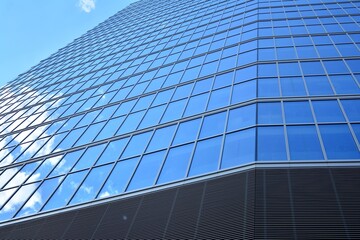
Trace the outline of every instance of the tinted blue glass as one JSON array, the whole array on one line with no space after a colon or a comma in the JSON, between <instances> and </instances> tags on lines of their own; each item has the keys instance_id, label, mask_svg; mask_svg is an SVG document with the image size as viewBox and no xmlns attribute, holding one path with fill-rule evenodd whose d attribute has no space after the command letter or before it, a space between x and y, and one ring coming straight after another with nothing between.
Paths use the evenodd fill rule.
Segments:
<instances>
[{"instance_id":1,"label":"tinted blue glass","mask_svg":"<svg viewBox=\"0 0 360 240\"><path fill-rule=\"evenodd\" d=\"M114 136L116 132L123 122L125 118L124 116L122 117L120 117L112 119L109 120L96 137L95 140L99 140L107 138Z\"/></svg>"},{"instance_id":2,"label":"tinted blue glass","mask_svg":"<svg viewBox=\"0 0 360 240\"><path fill-rule=\"evenodd\" d=\"M92 167L95 162L98 158L104 149L106 145L107 144L100 144L102 145L92 146L94 147L89 147L81 157L80 159L74 167L73 170L74 171L82 169Z\"/></svg>"},{"instance_id":3,"label":"tinted blue glass","mask_svg":"<svg viewBox=\"0 0 360 240\"><path fill-rule=\"evenodd\" d=\"M279 72L280 76L297 76L301 75L300 68L299 69L299 64L296 62L292 63L279 63Z\"/></svg>"},{"instance_id":4,"label":"tinted blue glass","mask_svg":"<svg viewBox=\"0 0 360 240\"><path fill-rule=\"evenodd\" d=\"M356 99L351 99L347 100L341 100L341 103L344 108L346 114L350 122L351 121L360 121L360 100Z\"/></svg>"},{"instance_id":5,"label":"tinted blue glass","mask_svg":"<svg viewBox=\"0 0 360 240\"><path fill-rule=\"evenodd\" d=\"M224 131L225 122L226 118L226 112L222 112L220 113L211 115L204 118L202 126L200 133L200 138L208 137L211 136L223 133Z\"/></svg>"},{"instance_id":6,"label":"tinted blue glass","mask_svg":"<svg viewBox=\"0 0 360 240\"><path fill-rule=\"evenodd\" d=\"M332 95L333 93L333 91L327 77L325 76L314 76L310 77L305 77L305 81L309 92L309 95Z\"/></svg>"},{"instance_id":7,"label":"tinted blue glass","mask_svg":"<svg viewBox=\"0 0 360 240\"><path fill-rule=\"evenodd\" d=\"M50 177L66 173L70 171L74 165L78 160L84 152L84 149L83 149L81 150L80 150L68 153L63 158L52 172L50 175Z\"/></svg>"},{"instance_id":8,"label":"tinted blue glass","mask_svg":"<svg viewBox=\"0 0 360 240\"><path fill-rule=\"evenodd\" d=\"M360 72L360 61L357 59L349 59L351 60L346 60L346 62L352 71L353 72Z\"/></svg>"},{"instance_id":9,"label":"tinted blue glass","mask_svg":"<svg viewBox=\"0 0 360 240\"><path fill-rule=\"evenodd\" d=\"M178 147L173 148L171 148L167 156L163 167L157 183L159 184L173 181L185 178L187 169L189 164L189 159L190 159L194 144L189 144Z\"/></svg>"},{"instance_id":10,"label":"tinted blue glass","mask_svg":"<svg viewBox=\"0 0 360 240\"><path fill-rule=\"evenodd\" d=\"M257 139L258 137L257 146L257 160L261 161L266 160L275 160L273 161L282 160L287 160L286 153L284 131L283 127L259 127L257 130Z\"/></svg>"},{"instance_id":11,"label":"tinted blue glass","mask_svg":"<svg viewBox=\"0 0 360 240\"><path fill-rule=\"evenodd\" d=\"M227 127L227 131L231 131L246 127L255 125L256 123L256 106L257 105L254 104L247 106L230 110L229 113L228 123Z\"/></svg>"},{"instance_id":12,"label":"tinted blue glass","mask_svg":"<svg viewBox=\"0 0 360 240\"><path fill-rule=\"evenodd\" d=\"M201 94L190 98L185 111L184 115L185 117L188 116L194 115L202 112L206 109L206 105L210 94L206 93L205 94Z\"/></svg>"},{"instance_id":13,"label":"tinted blue glass","mask_svg":"<svg viewBox=\"0 0 360 240\"><path fill-rule=\"evenodd\" d=\"M226 88L219 89L211 92L210 98L208 106L208 110L216 109L222 107L227 106L229 103L230 93L231 89L230 87L226 87Z\"/></svg>"},{"instance_id":14,"label":"tinted blue glass","mask_svg":"<svg viewBox=\"0 0 360 240\"><path fill-rule=\"evenodd\" d=\"M15 214L26 200L26 199L30 197L30 196L40 183L32 183L32 184L21 186L18 190L2 208L2 211L0 211L0 220L3 220L8 219L14 216Z\"/></svg>"},{"instance_id":15,"label":"tinted blue glass","mask_svg":"<svg viewBox=\"0 0 360 240\"><path fill-rule=\"evenodd\" d=\"M212 84L213 78L210 78L206 79L199 81L196 82L194 87L192 95L196 94L206 92L210 90L212 86Z\"/></svg>"},{"instance_id":16,"label":"tinted blue glass","mask_svg":"<svg viewBox=\"0 0 360 240\"><path fill-rule=\"evenodd\" d=\"M162 123L177 119L181 117L186 103L187 101L187 99L183 99L175 102L171 102L168 106L162 118L161 123Z\"/></svg>"},{"instance_id":17,"label":"tinted blue glass","mask_svg":"<svg viewBox=\"0 0 360 240\"><path fill-rule=\"evenodd\" d=\"M279 102L270 102L268 103L259 103L258 106L258 123L261 124L278 124L283 122L282 118L282 114L281 103Z\"/></svg>"},{"instance_id":18,"label":"tinted blue glass","mask_svg":"<svg viewBox=\"0 0 360 240\"><path fill-rule=\"evenodd\" d=\"M307 123L314 122L309 102L307 101L302 101L300 102L284 102L284 106L285 116L286 123Z\"/></svg>"},{"instance_id":19,"label":"tinted blue glass","mask_svg":"<svg viewBox=\"0 0 360 240\"><path fill-rule=\"evenodd\" d=\"M145 113L145 110L142 111L134 113L128 115L123 123L117 132L116 135L120 135L124 133L127 133L136 130Z\"/></svg>"},{"instance_id":20,"label":"tinted blue glass","mask_svg":"<svg viewBox=\"0 0 360 240\"><path fill-rule=\"evenodd\" d=\"M152 104L152 106L160 105L165 103L169 102L169 101L171 98L173 94L174 90L175 89L170 89L166 91L159 92L155 98Z\"/></svg>"},{"instance_id":21,"label":"tinted blue glass","mask_svg":"<svg viewBox=\"0 0 360 240\"><path fill-rule=\"evenodd\" d=\"M161 165L165 156L166 151L162 151L158 152L146 155L143 156L138 167L137 168L135 173L126 191L130 191L147 187L151 186L155 184L156 177L158 174L160 170Z\"/></svg>"},{"instance_id":22,"label":"tinted blue glass","mask_svg":"<svg viewBox=\"0 0 360 240\"><path fill-rule=\"evenodd\" d=\"M62 156L63 155L58 156L46 159L39 167L30 177L26 182L27 183L35 181L39 179L42 179L46 177L49 173L56 165L60 160L61 160Z\"/></svg>"},{"instance_id":23,"label":"tinted blue glass","mask_svg":"<svg viewBox=\"0 0 360 240\"><path fill-rule=\"evenodd\" d=\"M278 76L277 69L277 68L276 64L260 64L258 67L258 76L261 77L273 77Z\"/></svg>"},{"instance_id":24,"label":"tinted blue glass","mask_svg":"<svg viewBox=\"0 0 360 240\"><path fill-rule=\"evenodd\" d=\"M249 100L256 98L256 81L249 81L239 84L235 85L233 89L232 97L231 102L233 104Z\"/></svg>"},{"instance_id":25,"label":"tinted blue glass","mask_svg":"<svg viewBox=\"0 0 360 240\"><path fill-rule=\"evenodd\" d=\"M326 69L329 74L343 73L347 73L349 72L343 61L323 61L324 64Z\"/></svg>"},{"instance_id":26,"label":"tinted blue glass","mask_svg":"<svg viewBox=\"0 0 360 240\"><path fill-rule=\"evenodd\" d=\"M279 84L278 78L267 78L265 79L259 79L258 82L258 97L280 97Z\"/></svg>"},{"instance_id":27,"label":"tinted blue glass","mask_svg":"<svg viewBox=\"0 0 360 240\"><path fill-rule=\"evenodd\" d=\"M125 150L121 156L121 158L126 158L131 156L140 155L145 149L152 135L152 131L151 131L140 134L136 135L135 135L132 137Z\"/></svg>"},{"instance_id":28,"label":"tinted blue glass","mask_svg":"<svg viewBox=\"0 0 360 240\"><path fill-rule=\"evenodd\" d=\"M243 131L240 131L226 135L225 140L223 153L221 163L221 169L232 167L251 162L255 161L255 129L251 128Z\"/></svg>"},{"instance_id":29,"label":"tinted blue glass","mask_svg":"<svg viewBox=\"0 0 360 240\"><path fill-rule=\"evenodd\" d=\"M86 127L82 127L84 128L79 128L74 130L70 132L69 133L59 145L57 148L60 149L67 149L71 147L77 140L86 129Z\"/></svg>"},{"instance_id":30,"label":"tinted blue glass","mask_svg":"<svg viewBox=\"0 0 360 240\"><path fill-rule=\"evenodd\" d=\"M356 83L351 75L339 75L337 76L330 76L330 79L335 89L335 92L338 94L359 94L360 92L359 86Z\"/></svg>"},{"instance_id":31,"label":"tinted blue glass","mask_svg":"<svg viewBox=\"0 0 360 240\"><path fill-rule=\"evenodd\" d=\"M319 125L321 135L324 145L328 159L358 159L360 156L360 152L356 145L347 125Z\"/></svg>"},{"instance_id":32,"label":"tinted blue glass","mask_svg":"<svg viewBox=\"0 0 360 240\"><path fill-rule=\"evenodd\" d=\"M140 129L155 125L159 122L161 118L164 111L165 111L166 105L160 105L162 106L157 106L149 109L146 113L140 124L138 128Z\"/></svg>"},{"instance_id":33,"label":"tinted blue glass","mask_svg":"<svg viewBox=\"0 0 360 240\"><path fill-rule=\"evenodd\" d=\"M220 150L222 137L215 137L217 138L213 138L202 141L200 141L197 143L194 155L189 173L189 176L193 176L210 172L214 171L218 169L219 159Z\"/></svg>"},{"instance_id":34,"label":"tinted blue glass","mask_svg":"<svg viewBox=\"0 0 360 240\"><path fill-rule=\"evenodd\" d=\"M169 147L172 139L173 139L174 133L175 131L177 126L175 125L171 125L173 126L170 126L162 128L156 130L148 146L146 151L148 152L157 150Z\"/></svg>"},{"instance_id":35,"label":"tinted blue glass","mask_svg":"<svg viewBox=\"0 0 360 240\"><path fill-rule=\"evenodd\" d=\"M41 185L33 194L18 213L17 216L25 216L39 211L43 204L50 196L58 185L58 184L63 178L64 177L59 177L57 178L52 178L44 181Z\"/></svg>"},{"instance_id":36,"label":"tinted blue glass","mask_svg":"<svg viewBox=\"0 0 360 240\"><path fill-rule=\"evenodd\" d=\"M255 78L256 78L257 74L257 67L256 65L254 66L247 67L237 70L236 69L234 82L237 83L241 82Z\"/></svg>"},{"instance_id":37,"label":"tinted blue glass","mask_svg":"<svg viewBox=\"0 0 360 240\"><path fill-rule=\"evenodd\" d=\"M287 129L288 139L289 143L290 157L291 160L322 160L323 156L320 144L316 130L315 126L288 126Z\"/></svg>"},{"instance_id":38,"label":"tinted blue glass","mask_svg":"<svg viewBox=\"0 0 360 240\"><path fill-rule=\"evenodd\" d=\"M68 202L74 193L85 177L87 172L87 170L85 171L78 172L71 174L67 175L65 179L60 185L50 199L43 208L42 210L45 211L49 210L66 206Z\"/></svg>"},{"instance_id":39,"label":"tinted blue glass","mask_svg":"<svg viewBox=\"0 0 360 240\"><path fill-rule=\"evenodd\" d=\"M306 93L304 84L303 79L299 77L300 78L280 78L281 88L283 97L284 96L302 96L307 95Z\"/></svg>"},{"instance_id":40,"label":"tinted blue glass","mask_svg":"<svg viewBox=\"0 0 360 240\"><path fill-rule=\"evenodd\" d=\"M105 124L105 122L100 122L102 123L98 123L90 125L86 131L84 133L78 140L75 144L74 146L79 146L87 143L92 142L92 141L97 135L103 127Z\"/></svg>"},{"instance_id":41,"label":"tinted blue glass","mask_svg":"<svg viewBox=\"0 0 360 240\"><path fill-rule=\"evenodd\" d=\"M107 164L109 165L100 166L102 167L93 168L79 188L74 196L71 201L70 204L74 204L83 202L91 200L95 198L99 190L109 173L112 168L113 164Z\"/></svg>"},{"instance_id":42,"label":"tinted blue glass","mask_svg":"<svg viewBox=\"0 0 360 240\"><path fill-rule=\"evenodd\" d=\"M124 138L115 141L111 141L107 146L96 163L96 165L98 165L111 162L118 160L126 145L129 139L130 138Z\"/></svg>"},{"instance_id":43,"label":"tinted blue glass","mask_svg":"<svg viewBox=\"0 0 360 240\"><path fill-rule=\"evenodd\" d=\"M316 118L318 122L341 122L345 121L345 120L339 106L338 102L334 100L330 100L328 101L312 101L313 106Z\"/></svg>"},{"instance_id":44,"label":"tinted blue glass","mask_svg":"<svg viewBox=\"0 0 360 240\"><path fill-rule=\"evenodd\" d=\"M173 145L175 145L191 141L194 141L198 134L201 121L201 119L200 118L192 120L181 123L180 123L173 142Z\"/></svg>"},{"instance_id":45,"label":"tinted blue glass","mask_svg":"<svg viewBox=\"0 0 360 240\"><path fill-rule=\"evenodd\" d=\"M316 61L312 62L301 62L301 64L302 70L304 75L323 74L325 73L323 68L321 62L318 61L314 62Z\"/></svg>"},{"instance_id":46,"label":"tinted blue glass","mask_svg":"<svg viewBox=\"0 0 360 240\"><path fill-rule=\"evenodd\" d=\"M225 74L219 75L218 74L215 78L214 82L213 89L217 89L223 87L231 85L233 81L234 76L234 72L233 71Z\"/></svg>"},{"instance_id":47,"label":"tinted blue glass","mask_svg":"<svg viewBox=\"0 0 360 240\"><path fill-rule=\"evenodd\" d=\"M133 112L143 110L149 107L153 100L155 96L155 94L151 94L153 95L147 95L149 96L142 97L138 100L136 104L132 110Z\"/></svg>"},{"instance_id":48,"label":"tinted blue glass","mask_svg":"<svg viewBox=\"0 0 360 240\"><path fill-rule=\"evenodd\" d=\"M176 88L175 92L172 98L172 101L178 100L189 96L191 91L192 91L193 85L194 84L186 84L188 85L184 85Z\"/></svg>"},{"instance_id":49,"label":"tinted blue glass","mask_svg":"<svg viewBox=\"0 0 360 240\"><path fill-rule=\"evenodd\" d=\"M358 141L359 143L360 141L360 124L351 124L353 130L355 134Z\"/></svg>"},{"instance_id":50,"label":"tinted blue glass","mask_svg":"<svg viewBox=\"0 0 360 240\"><path fill-rule=\"evenodd\" d=\"M127 114L128 114L135 104L136 102L136 100L132 100L132 101L123 102L114 114L114 116L112 117L121 116Z\"/></svg>"},{"instance_id":51,"label":"tinted blue glass","mask_svg":"<svg viewBox=\"0 0 360 240\"><path fill-rule=\"evenodd\" d=\"M97 197L98 198L102 198L110 196L124 192L127 185L139 161L139 157L135 158L133 158L118 162L115 167L106 181L106 182Z\"/></svg>"}]
</instances>

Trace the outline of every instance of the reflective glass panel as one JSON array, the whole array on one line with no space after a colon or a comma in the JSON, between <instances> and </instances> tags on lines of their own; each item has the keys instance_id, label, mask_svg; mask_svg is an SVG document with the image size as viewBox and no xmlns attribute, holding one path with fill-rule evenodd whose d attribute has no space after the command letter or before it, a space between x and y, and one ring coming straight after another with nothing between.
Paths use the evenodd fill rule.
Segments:
<instances>
[{"instance_id":1,"label":"reflective glass panel","mask_svg":"<svg viewBox=\"0 0 360 240\"><path fill-rule=\"evenodd\" d=\"M215 137L217 138L206 139L208 140L199 141L196 146L195 152L192 160L191 167L189 172L189 176L193 176L202 174L214 171L218 169L219 161L219 157L222 137Z\"/></svg>"},{"instance_id":2,"label":"reflective glass panel","mask_svg":"<svg viewBox=\"0 0 360 240\"><path fill-rule=\"evenodd\" d=\"M259 127L257 131L257 139L258 137L257 146L257 160L263 161L264 160L287 160L286 153L285 140L284 131L283 127Z\"/></svg>"}]
</instances>

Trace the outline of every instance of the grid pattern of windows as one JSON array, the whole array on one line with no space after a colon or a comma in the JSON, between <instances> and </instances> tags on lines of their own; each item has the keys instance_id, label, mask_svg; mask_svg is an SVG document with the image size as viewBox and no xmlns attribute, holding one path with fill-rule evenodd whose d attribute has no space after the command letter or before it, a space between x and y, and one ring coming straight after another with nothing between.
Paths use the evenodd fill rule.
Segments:
<instances>
[{"instance_id":1,"label":"grid pattern of windows","mask_svg":"<svg viewBox=\"0 0 360 240\"><path fill-rule=\"evenodd\" d=\"M333 163L344 164L360 161L360 3L356 1L299 0L295 1L263 0L203 0L199 1L183 0L157 1L141 0L121 11L49 57L0 89L0 208L0 221L22 217L156 186L175 182L229 169L240 168L255 163Z\"/></svg>"}]
</instances>

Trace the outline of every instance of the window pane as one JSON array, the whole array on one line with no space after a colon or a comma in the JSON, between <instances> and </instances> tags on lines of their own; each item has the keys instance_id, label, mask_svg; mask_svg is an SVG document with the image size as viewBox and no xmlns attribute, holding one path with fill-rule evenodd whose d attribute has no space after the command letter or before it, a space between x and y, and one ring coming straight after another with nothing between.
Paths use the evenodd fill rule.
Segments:
<instances>
[{"instance_id":1,"label":"window pane","mask_svg":"<svg viewBox=\"0 0 360 240\"><path fill-rule=\"evenodd\" d=\"M196 82L195 85L192 95L193 93L193 95L206 92L210 90L212 85L212 82L213 78L210 78L206 79L199 81Z\"/></svg>"},{"instance_id":2,"label":"window pane","mask_svg":"<svg viewBox=\"0 0 360 240\"><path fill-rule=\"evenodd\" d=\"M60 161L63 156L61 154L60 156L56 156L51 158L46 159L41 165L31 176L26 182L28 183L31 182L41 179L45 178L54 167Z\"/></svg>"},{"instance_id":3,"label":"window pane","mask_svg":"<svg viewBox=\"0 0 360 240\"><path fill-rule=\"evenodd\" d=\"M314 122L312 115L312 113L310 107L309 102L305 101L300 101L302 102L284 102L284 107L286 123L309 123Z\"/></svg>"},{"instance_id":4,"label":"window pane","mask_svg":"<svg viewBox=\"0 0 360 240\"><path fill-rule=\"evenodd\" d=\"M281 103L279 102L272 102L268 103L259 103L258 106L258 123L261 124L278 124L283 122L282 117Z\"/></svg>"},{"instance_id":5,"label":"window pane","mask_svg":"<svg viewBox=\"0 0 360 240\"><path fill-rule=\"evenodd\" d=\"M194 141L198 134L201 121L200 117L199 119L195 119L190 121L185 121L187 122L180 123L177 131L172 145L175 145L188 142L190 141Z\"/></svg>"},{"instance_id":6,"label":"window pane","mask_svg":"<svg viewBox=\"0 0 360 240\"><path fill-rule=\"evenodd\" d=\"M138 163L139 159L139 157L135 158L133 158L122 161L119 161L110 175L101 191L98 196L98 198L102 198L118 194L124 192L127 185Z\"/></svg>"},{"instance_id":7,"label":"window pane","mask_svg":"<svg viewBox=\"0 0 360 240\"><path fill-rule=\"evenodd\" d=\"M199 95L195 96L194 96L190 98L185 111L184 116L189 116L204 112L206 108L206 105L208 101L208 98L209 94L207 93Z\"/></svg>"},{"instance_id":8,"label":"window pane","mask_svg":"<svg viewBox=\"0 0 360 240\"><path fill-rule=\"evenodd\" d=\"M253 104L252 105L230 110L229 115L228 122L227 131L231 131L243 128L257 124L256 123L256 106L257 105Z\"/></svg>"},{"instance_id":9,"label":"window pane","mask_svg":"<svg viewBox=\"0 0 360 240\"><path fill-rule=\"evenodd\" d=\"M152 131L148 132L136 135L133 136L127 146L124 152L121 157L122 159L125 158L132 156L139 155L144 152L145 149L149 141L152 134Z\"/></svg>"},{"instance_id":10,"label":"window pane","mask_svg":"<svg viewBox=\"0 0 360 240\"><path fill-rule=\"evenodd\" d=\"M168 127L157 129L155 132L151 140L147 149L147 152L158 150L169 147L172 139L173 139L174 133L176 129L177 125L173 125Z\"/></svg>"},{"instance_id":11,"label":"window pane","mask_svg":"<svg viewBox=\"0 0 360 240\"><path fill-rule=\"evenodd\" d=\"M109 164L101 167L93 168L80 187L71 201L70 204L74 204L83 202L91 200L95 198L97 193L98 193L99 189L108 175L113 165L114 164Z\"/></svg>"},{"instance_id":12,"label":"window pane","mask_svg":"<svg viewBox=\"0 0 360 240\"><path fill-rule=\"evenodd\" d=\"M255 160L255 129L251 128L246 130L233 133L226 135L225 142L222 159L221 164L221 169L232 167L251 162Z\"/></svg>"},{"instance_id":13,"label":"window pane","mask_svg":"<svg viewBox=\"0 0 360 240\"><path fill-rule=\"evenodd\" d=\"M188 99L184 99L182 100L170 103L161 121L161 123L162 123L177 119L181 117L186 103Z\"/></svg>"},{"instance_id":14,"label":"window pane","mask_svg":"<svg viewBox=\"0 0 360 240\"><path fill-rule=\"evenodd\" d=\"M226 106L229 104L230 92L231 88L230 87L226 87L228 88L225 88L217 90L211 92L211 94L208 106L208 110L216 109L222 107Z\"/></svg>"},{"instance_id":15,"label":"window pane","mask_svg":"<svg viewBox=\"0 0 360 240\"><path fill-rule=\"evenodd\" d=\"M231 102L233 104L242 102L250 100L256 98L256 81L249 81L240 84L234 85L233 90Z\"/></svg>"},{"instance_id":16,"label":"window pane","mask_svg":"<svg viewBox=\"0 0 360 240\"><path fill-rule=\"evenodd\" d=\"M156 177L160 169L162 163L165 156L165 151L159 151L161 152L151 153L153 154L144 155L127 189L127 191L130 191L147 187L151 186L155 183Z\"/></svg>"},{"instance_id":17,"label":"window pane","mask_svg":"<svg viewBox=\"0 0 360 240\"><path fill-rule=\"evenodd\" d=\"M69 174L66 178L60 185L54 194L44 207L42 210L46 211L49 210L66 206L71 197L85 177L87 172L87 170L85 171L78 172L71 174Z\"/></svg>"},{"instance_id":18,"label":"window pane","mask_svg":"<svg viewBox=\"0 0 360 240\"><path fill-rule=\"evenodd\" d=\"M329 82L326 76L313 76L309 77L305 77L305 79L309 93L309 95L332 95L333 93L333 91Z\"/></svg>"},{"instance_id":19,"label":"window pane","mask_svg":"<svg viewBox=\"0 0 360 240\"><path fill-rule=\"evenodd\" d=\"M79 170L81 169L88 168L94 165L94 164L104 149L106 145L107 144L103 144L91 147L90 147L87 149L78 162L73 169L73 171Z\"/></svg>"},{"instance_id":20,"label":"window pane","mask_svg":"<svg viewBox=\"0 0 360 240\"><path fill-rule=\"evenodd\" d=\"M13 217L18 210L22 205L31 195L35 190L39 184L40 183L32 183L34 184L25 185L21 187L20 188L10 199L2 208L0 212L0 220L4 220Z\"/></svg>"},{"instance_id":21,"label":"window pane","mask_svg":"<svg viewBox=\"0 0 360 240\"><path fill-rule=\"evenodd\" d=\"M98 165L111 162L118 160L126 145L129 139L130 138L125 138L114 141L111 141L107 146L103 153L101 155L99 159L96 163L96 165Z\"/></svg>"},{"instance_id":22,"label":"window pane","mask_svg":"<svg viewBox=\"0 0 360 240\"><path fill-rule=\"evenodd\" d=\"M302 78L280 78L282 93L283 96L303 96L307 95L305 89L304 85L303 80Z\"/></svg>"},{"instance_id":23,"label":"window pane","mask_svg":"<svg viewBox=\"0 0 360 240\"><path fill-rule=\"evenodd\" d=\"M20 185L27 179L39 164L39 162L33 162L35 163L30 163L25 165L8 183L4 188L9 188Z\"/></svg>"},{"instance_id":24,"label":"window pane","mask_svg":"<svg viewBox=\"0 0 360 240\"><path fill-rule=\"evenodd\" d=\"M84 152L84 149L68 153L63 158L52 172L50 175L50 177L62 174L69 172L74 165Z\"/></svg>"},{"instance_id":25,"label":"window pane","mask_svg":"<svg viewBox=\"0 0 360 240\"><path fill-rule=\"evenodd\" d=\"M159 184L173 181L185 178L186 177L186 173L193 148L194 144L189 144L178 147L172 148L169 152L166 159L165 163L160 175L158 182Z\"/></svg>"},{"instance_id":26,"label":"window pane","mask_svg":"<svg viewBox=\"0 0 360 240\"><path fill-rule=\"evenodd\" d=\"M23 206L21 210L17 215L17 217L24 216L38 212L43 205L47 200L61 181L62 181L63 177L59 177L50 179L44 181L41 185L34 193L24 206Z\"/></svg>"},{"instance_id":27,"label":"window pane","mask_svg":"<svg viewBox=\"0 0 360 240\"><path fill-rule=\"evenodd\" d=\"M349 130L347 125L320 125L319 127L324 144L328 159L357 159L360 157L360 153L357 147Z\"/></svg>"},{"instance_id":28,"label":"window pane","mask_svg":"<svg viewBox=\"0 0 360 240\"><path fill-rule=\"evenodd\" d=\"M213 138L202 141L199 141L196 146L196 148L193 159L191 165L189 176L192 176L206 173L210 172L215 171L218 169L218 165L221 143L222 137L215 137L217 138Z\"/></svg>"},{"instance_id":29,"label":"window pane","mask_svg":"<svg viewBox=\"0 0 360 240\"><path fill-rule=\"evenodd\" d=\"M111 119L106 123L105 127L101 130L99 134L96 138L95 140L99 140L107 138L114 136L114 135L119 127L120 127L123 122L125 117L118 117L120 118Z\"/></svg>"},{"instance_id":30,"label":"window pane","mask_svg":"<svg viewBox=\"0 0 360 240\"><path fill-rule=\"evenodd\" d=\"M344 109L349 120L350 121L360 121L360 100L350 99L348 100L341 100L341 103L344 108Z\"/></svg>"},{"instance_id":31,"label":"window pane","mask_svg":"<svg viewBox=\"0 0 360 240\"><path fill-rule=\"evenodd\" d=\"M258 97L279 97L280 95L278 79L276 78L269 78L265 79L259 79L258 82Z\"/></svg>"},{"instance_id":32,"label":"window pane","mask_svg":"<svg viewBox=\"0 0 360 240\"><path fill-rule=\"evenodd\" d=\"M288 126L287 129L288 138L290 151L290 160L320 160L324 159L323 156L319 140L317 134L315 126Z\"/></svg>"},{"instance_id":33,"label":"window pane","mask_svg":"<svg viewBox=\"0 0 360 240\"><path fill-rule=\"evenodd\" d=\"M224 132L224 128L226 117L226 112L220 112L222 113L215 114L208 116L204 117L204 118L200 134L200 138L203 138L219 134Z\"/></svg>"},{"instance_id":34,"label":"window pane","mask_svg":"<svg viewBox=\"0 0 360 240\"><path fill-rule=\"evenodd\" d=\"M145 110L131 114L128 115L124 122L121 126L116 135L120 135L126 133L136 130L136 129L143 117L145 113Z\"/></svg>"},{"instance_id":35,"label":"window pane","mask_svg":"<svg viewBox=\"0 0 360 240\"><path fill-rule=\"evenodd\" d=\"M312 101L313 106L316 118L318 122L341 122L345 121L345 120L341 111L339 105L337 101L333 101L329 100L331 101Z\"/></svg>"},{"instance_id":36,"label":"window pane","mask_svg":"<svg viewBox=\"0 0 360 240\"><path fill-rule=\"evenodd\" d=\"M286 154L285 142L284 131L283 127L259 127L258 129L257 156L258 160L262 161L263 160L285 160L287 159Z\"/></svg>"},{"instance_id":37,"label":"window pane","mask_svg":"<svg viewBox=\"0 0 360 240\"><path fill-rule=\"evenodd\" d=\"M233 81L234 73L235 72L230 72L228 73L216 76L215 79L213 89L216 89L231 85Z\"/></svg>"},{"instance_id":38,"label":"window pane","mask_svg":"<svg viewBox=\"0 0 360 240\"><path fill-rule=\"evenodd\" d=\"M89 126L87 130L85 132L79 139L75 144L74 146L79 146L93 141L93 140L99 132L103 127L105 124L105 122L100 122L102 123L97 123Z\"/></svg>"}]
</instances>

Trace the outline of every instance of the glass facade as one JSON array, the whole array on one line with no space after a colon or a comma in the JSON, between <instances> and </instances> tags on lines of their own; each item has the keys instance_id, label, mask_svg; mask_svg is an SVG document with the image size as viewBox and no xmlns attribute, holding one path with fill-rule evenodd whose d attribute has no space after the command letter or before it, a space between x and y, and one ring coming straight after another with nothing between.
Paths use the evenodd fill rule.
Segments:
<instances>
[{"instance_id":1,"label":"glass facade","mask_svg":"<svg viewBox=\"0 0 360 240\"><path fill-rule=\"evenodd\" d=\"M360 2L353 0L334 1L330 0L253 0L249 1L237 0L181 0L159 1L141 0L129 6L38 64L0 89L0 222L93 201L166 184L180 182L208 174L238 169L257 163L276 164L323 164L334 163L345 166L360 162Z\"/></svg>"}]
</instances>

